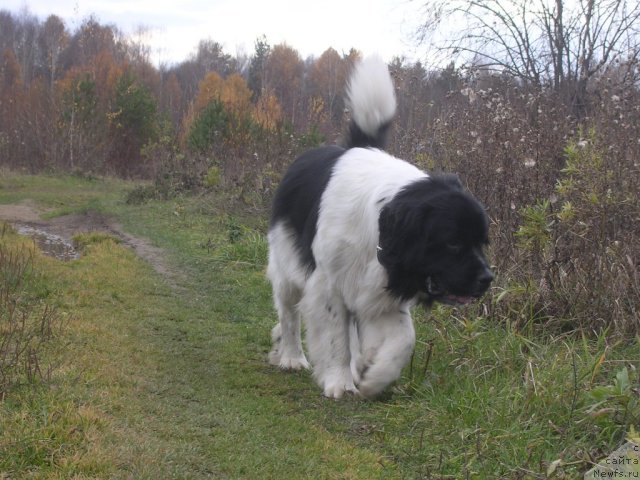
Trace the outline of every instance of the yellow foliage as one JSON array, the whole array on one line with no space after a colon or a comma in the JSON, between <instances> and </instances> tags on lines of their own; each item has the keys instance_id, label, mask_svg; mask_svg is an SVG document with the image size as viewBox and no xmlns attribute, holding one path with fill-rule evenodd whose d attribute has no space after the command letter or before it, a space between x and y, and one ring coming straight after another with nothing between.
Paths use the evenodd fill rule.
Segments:
<instances>
[{"instance_id":1,"label":"yellow foliage","mask_svg":"<svg viewBox=\"0 0 640 480\"><path fill-rule=\"evenodd\" d=\"M311 98L309 109L309 115L312 122L319 124L327 120L327 114L325 105L325 101L319 96L315 96Z\"/></svg>"},{"instance_id":2,"label":"yellow foliage","mask_svg":"<svg viewBox=\"0 0 640 480\"><path fill-rule=\"evenodd\" d=\"M199 85L199 90L193 104L193 113L197 115L200 112L212 101L221 99L223 90L224 81L218 73L209 71Z\"/></svg>"},{"instance_id":3,"label":"yellow foliage","mask_svg":"<svg viewBox=\"0 0 640 480\"><path fill-rule=\"evenodd\" d=\"M240 116L247 114L250 110L251 102L251 92L243 78L238 74L232 74L224 81L220 98L224 105L226 110Z\"/></svg>"},{"instance_id":4,"label":"yellow foliage","mask_svg":"<svg viewBox=\"0 0 640 480\"><path fill-rule=\"evenodd\" d=\"M282 117L282 109L275 95L272 91L267 91L262 93L254 109L253 114L254 121L259 124L263 129L272 130L276 128Z\"/></svg>"},{"instance_id":5,"label":"yellow foliage","mask_svg":"<svg viewBox=\"0 0 640 480\"><path fill-rule=\"evenodd\" d=\"M251 92L243 78L238 74L233 74L224 80L217 72L209 72L199 84L199 90L193 104L193 114L196 116L209 105L212 101L217 100L223 103L227 111L240 116L249 112L251 103Z\"/></svg>"},{"instance_id":6,"label":"yellow foliage","mask_svg":"<svg viewBox=\"0 0 640 480\"><path fill-rule=\"evenodd\" d=\"M311 115L316 116L320 116L325 109L325 103L321 97L313 97L310 102L310 107L309 107Z\"/></svg>"}]
</instances>

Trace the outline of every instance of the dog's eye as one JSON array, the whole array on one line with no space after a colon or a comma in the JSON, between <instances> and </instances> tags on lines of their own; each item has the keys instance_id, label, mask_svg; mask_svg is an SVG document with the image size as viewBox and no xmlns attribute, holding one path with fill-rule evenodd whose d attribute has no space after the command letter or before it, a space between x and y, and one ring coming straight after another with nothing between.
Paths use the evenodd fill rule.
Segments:
<instances>
[{"instance_id":1,"label":"dog's eye","mask_svg":"<svg viewBox=\"0 0 640 480\"><path fill-rule=\"evenodd\" d=\"M456 254L460 252L462 249L462 245L458 243L447 243L447 245L446 246L449 251Z\"/></svg>"}]
</instances>

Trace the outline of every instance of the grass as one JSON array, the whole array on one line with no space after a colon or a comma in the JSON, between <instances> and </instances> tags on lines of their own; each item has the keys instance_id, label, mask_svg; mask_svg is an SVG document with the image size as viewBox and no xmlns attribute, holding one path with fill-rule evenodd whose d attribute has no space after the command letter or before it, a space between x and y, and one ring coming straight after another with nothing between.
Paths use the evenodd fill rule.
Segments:
<instances>
[{"instance_id":1,"label":"grass","mask_svg":"<svg viewBox=\"0 0 640 480\"><path fill-rule=\"evenodd\" d=\"M183 272L175 289L130 251L107 236L92 235L78 239L85 251L83 258L66 264L35 254L34 266L46 280L47 290L39 296L65 316L65 328L46 358L54 366L49 382L26 383L15 388L0 405L0 478L331 478L548 478L577 478L596 461L619 446L630 426L640 422L637 369L640 349L636 338L613 343L604 336L525 334L510 326L471 316L470 311L439 307L428 313L415 309L418 343L412 362L394 389L379 402L324 400L308 373L284 374L266 364L270 330L276 319L263 271L266 254L263 220L229 215L208 197L153 201L137 207L123 202L131 183L62 177L13 177L0 181L0 204L30 199L58 214L96 208L115 216L132 233L145 236L167 251L172 268ZM25 241L9 233L3 241L14 244Z\"/></svg>"}]
</instances>

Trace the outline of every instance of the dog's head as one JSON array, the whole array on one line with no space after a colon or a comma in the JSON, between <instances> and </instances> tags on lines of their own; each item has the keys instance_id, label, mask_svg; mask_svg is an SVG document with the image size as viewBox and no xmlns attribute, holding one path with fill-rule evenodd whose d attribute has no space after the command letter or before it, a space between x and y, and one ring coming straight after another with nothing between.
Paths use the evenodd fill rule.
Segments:
<instances>
[{"instance_id":1,"label":"dog's head","mask_svg":"<svg viewBox=\"0 0 640 480\"><path fill-rule=\"evenodd\" d=\"M488 265L482 249L488 242L488 219L483 207L468 193L464 191L458 178L452 174L426 178L411 184L398 193L381 211L379 219L380 236L378 250L378 259L389 275L388 288L391 293L403 299L417 298L428 306L435 301L451 304L464 304L484 295L494 277Z\"/></svg>"}]
</instances>

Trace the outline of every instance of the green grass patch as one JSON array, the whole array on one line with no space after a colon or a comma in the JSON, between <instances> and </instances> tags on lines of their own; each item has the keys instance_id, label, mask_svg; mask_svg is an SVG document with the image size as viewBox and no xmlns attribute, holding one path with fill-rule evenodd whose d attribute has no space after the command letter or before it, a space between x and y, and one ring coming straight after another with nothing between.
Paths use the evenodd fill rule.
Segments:
<instances>
[{"instance_id":1,"label":"green grass patch","mask_svg":"<svg viewBox=\"0 0 640 480\"><path fill-rule=\"evenodd\" d=\"M507 325L469 316L467 310L439 307L429 312L415 309L418 342L413 358L397 385L379 402L335 401L324 399L308 373L284 374L266 363L270 330L276 320L264 271L266 258L265 221L229 216L200 198L179 198L168 201L150 200L139 206L124 203L128 185L91 180L20 177L21 188L0 189L0 202L34 199L46 207L59 203L78 212L91 201L118 218L129 232L147 237L166 250L170 266L184 273L175 288L124 246L101 234L80 237L85 252L81 259L65 263L37 256L35 265L48 287L35 286L33 296L47 296L67 320L67 326L47 358L57 366L48 383L16 389L0 405L0 472L11 478L518 478L545 478L553 469L554 478L577 478L596 461L619 446L630 427L640 421L637 390L640 347L634 338L615 343L603 336L524 334Z\"/></svg>"},{"instance_id":2,"label":"green grass patch","mask_svg":"<svg viewBox=\"0 0 640 480\"><path fill-rule=\"evenodd\" d=\"M137 187L135 183L118 179L74 176L68 175L63 176L59 175L22 175L4 172L0 172L0 203L5 204L17 203L27 200L41 208L43 212L41 217L48 219L64 215L78 213L97 212L107 214L113 210L114 206L123 203L126 194Z\"/></svg>"},{"instance_id":3,"label":"green grass patch","mask_svg":"<svg viewBox=\"0 0 640 480\"><path fill-rule=\"evenodd\" d=\"M97 231L90 231L90 232L74 235L73 239L74 245L81 249L85 249L89 246L106 242L113 242L118 244L122 242L120 239L106 233Z\"/></svg>"}]
</instances>

